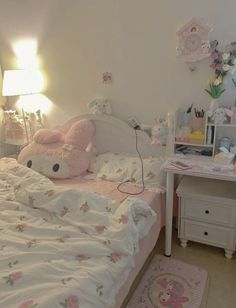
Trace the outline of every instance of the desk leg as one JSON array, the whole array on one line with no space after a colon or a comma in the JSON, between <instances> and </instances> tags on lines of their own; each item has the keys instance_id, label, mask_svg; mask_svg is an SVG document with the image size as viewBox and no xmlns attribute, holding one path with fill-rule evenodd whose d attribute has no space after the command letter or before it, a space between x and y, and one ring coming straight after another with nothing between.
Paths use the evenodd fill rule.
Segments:
<instances>
[{"instance_id":1,"label":"desk leg","mask_svg":"<svg viewBox=\"0 0 236 308\"><path fill-rule=\"evenodd\" d=\"M172 234L172 230L173 210L173 204L174 184L174 174L169 172L167 174L167 182L166 201L166 217L165 236L165 256L171 257Z\"/></svg>"}]
</instances>

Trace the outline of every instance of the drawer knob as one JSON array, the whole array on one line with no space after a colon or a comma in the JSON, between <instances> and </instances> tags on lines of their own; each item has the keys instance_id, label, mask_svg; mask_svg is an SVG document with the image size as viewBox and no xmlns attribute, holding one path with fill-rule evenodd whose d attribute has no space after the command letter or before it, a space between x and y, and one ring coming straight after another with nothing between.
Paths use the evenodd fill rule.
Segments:
<instances>
[{"instance_id":1,"label":"drawer knob","mask_svg":"<svg viewBox=\"0 0 236 308\"><path fill-rule=\"evenodd\" d=\"M209 210L207 210L206 209L205 214L209 214Z\"/></svg>"},{"instance_id":2,"label":"drawer knob","mask_svg":"<svg viewBox=\"0 0 236 308\"><path fill-rule=\"evenodd\" d=\"M208 232L204 232L204 235L207 236L208 234Z\"/></svg>"}]
</instances>

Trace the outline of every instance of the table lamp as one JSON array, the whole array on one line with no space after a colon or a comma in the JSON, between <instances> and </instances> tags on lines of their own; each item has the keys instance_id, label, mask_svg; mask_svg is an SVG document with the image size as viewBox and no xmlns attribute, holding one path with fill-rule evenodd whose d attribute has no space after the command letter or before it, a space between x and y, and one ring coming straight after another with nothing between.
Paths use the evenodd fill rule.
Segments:
<instances>
[{"instance_id":1,"label":"table lamp","mask_svg":"<svg viewBox=\"0 0 236 308\"><path fill-rule=\"evenodd\" d=\"M42 77L39 71L35 70L24 70L18 69L20 70L5 70L4 73L3 82L2 95L5 96L20 96L22 100L24 95L29 95L36 94L40 93L42 89L43 83ZM30 141L29 134L26 122L26 118L24 109L22 106L22 116L24 124L27 142L27 143Z\"/></svg>"}]
</instances>

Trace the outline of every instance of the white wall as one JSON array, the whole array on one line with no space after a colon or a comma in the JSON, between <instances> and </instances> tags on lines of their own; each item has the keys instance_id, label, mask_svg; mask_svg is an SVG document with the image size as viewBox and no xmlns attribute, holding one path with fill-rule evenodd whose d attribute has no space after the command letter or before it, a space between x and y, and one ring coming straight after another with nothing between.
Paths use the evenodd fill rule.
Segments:
<instances>
[{"instance_id":1,"label":"white wall","mask_svg":"<svg viewBox=\"0 0 236 308\"><path fill-rule=\"evenodd\" d=\"M11 46L16 40L27 37L32 37L38 40L39 47L38 52L42 60L42 68L47 75L48 85L45 93L54 104L54 111L48 116L51 124L60 123L71 116L87 112L86 104L96 97L105 96L111 100L114 114L125 119L131 114L136 116L144 122L152 122L155 117L179 106L186 106L193 102L207 108L210 98L204 91L209 74L213 73L208 67L208 60L198 63L196 72L191 73L188 69L187 65L176 58L176 32L178 28L187 22L193 17L203 17L214 28L210 38L219 40L221 47L236 39L236 21L235 17L236 5L235 0L228 0L224 2L219 0L181 0L177 1L169 0L30 0L0 0L1 5L0 14L0 58L3 69L15 68L14 57ZM111 71L113 75L113 82L110 86L102 84L102 72ZM228 87L230 91L221 97L227 102L231 103L236 92L229 81Z\"/></svg>"}]
</instances>

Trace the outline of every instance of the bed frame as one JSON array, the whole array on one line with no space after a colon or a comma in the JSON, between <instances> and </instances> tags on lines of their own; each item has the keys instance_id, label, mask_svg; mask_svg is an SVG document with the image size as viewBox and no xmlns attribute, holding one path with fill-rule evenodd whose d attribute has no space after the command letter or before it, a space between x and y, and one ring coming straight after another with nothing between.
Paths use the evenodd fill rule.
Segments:
<instances>
[{"instance_id":1,"label":"bed frame","mask_svg":"<svg viewBox=\"0 0 236 308\"><path fill-rule=\"evenodd\" d=\"M156 255L158 246L158 242L157 242L153 249L147 258L141 269L133 282L126 297L125 298L120 308L126 308L132 296L139 284L144 274L153 258Z\"/></svg>"},{"instance_id":2,"label":"bed frame","mask_svg":"<svg viewBox=\"0 0 236 308\"><path fill-rule=\"evenodd\" d=\"M130 127L127 123L113 116L109 115L88 114L84 114L71 119L63 125L55 127L63 132L65 132L70 128L72 124L79 120L84 119L88 119L92 121L95 125L96 129L96 138L95 145L98 155L107 152L120 153L137 154L135 144L135 133L134 129ZM171 148L170 138L168 138L168 142L167 147L162 147L158 145L151 145L151 139L147 132L140 130L137 131L138 137L138 147L142 155L147 156L153 156L162 155L169 151L170 146Z\"/></svg>"}]
</instances>

